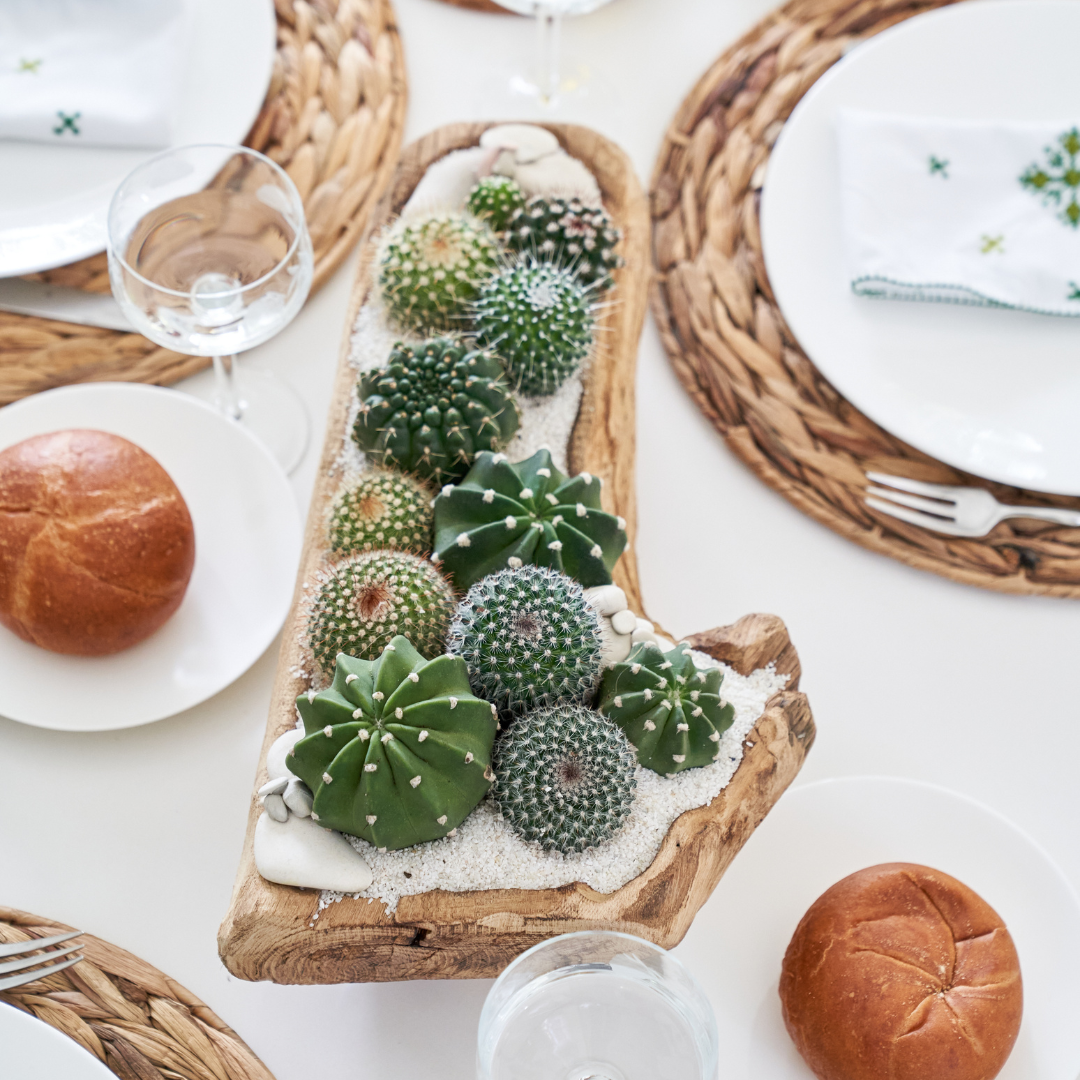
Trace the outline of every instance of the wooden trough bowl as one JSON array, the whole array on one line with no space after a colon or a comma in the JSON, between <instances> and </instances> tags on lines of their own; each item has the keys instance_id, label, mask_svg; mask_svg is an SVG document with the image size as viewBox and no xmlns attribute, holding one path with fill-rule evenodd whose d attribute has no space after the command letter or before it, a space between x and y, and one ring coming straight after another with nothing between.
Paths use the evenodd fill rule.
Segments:
<instances>
[{"instance_id":1,"label":"wooden trough bowl","mask_svg":"<svg viewBox=\"0 0 1080 1080\"><path fill-rule=\"evenodd\" d=\"M392 916L381 902L345 898L317 915L319 892L269 883L257 873L253 855L254 828L262 808L254 791L266 781L266 754L273 741L295 725L295 697L308 686L290 673L304 666L298 638L300 587L321 564L327 548L326 511L340 481L331 471L341 449L355 374L347 359L352 328L372 285L372 243L365 246L348 317L322 458L309 515L296 593L282 644L267 731L252 796L246 840L230 907L219 931L219 954L237 978L303 984L414 979L494 977L514 957L542 939L573 930L612 928L636 934L669 948L677 943L739 849L798 772L815 735L806 697L798 692L799 662L782 621L774 616L749 615L733 625L690 636L691 644L746 674L771 662L790 679L784 691L773 696L746 742L745 755L732 781L710 805L690 810L675 820L650 868L618 890L604 895L580 883L545 890L437 891L402 898ZM617 272L616 302L603 310L599 352L591 366L569 449L570 473L588 471L602 478L605 508L626 518L629 544L613 575L636 612L643 612L633 543L635 532L634 458L636 354L648 291L650 224L646 200L628 159L619 148L588 128L550 125L566 150L589 166L597 178L608 210L624 232L625 267ZM372 227L375 231L399 211L430 164L451 150L476 145L487 123L446 126L408 146Z\"/></svg>"}]
</instances>

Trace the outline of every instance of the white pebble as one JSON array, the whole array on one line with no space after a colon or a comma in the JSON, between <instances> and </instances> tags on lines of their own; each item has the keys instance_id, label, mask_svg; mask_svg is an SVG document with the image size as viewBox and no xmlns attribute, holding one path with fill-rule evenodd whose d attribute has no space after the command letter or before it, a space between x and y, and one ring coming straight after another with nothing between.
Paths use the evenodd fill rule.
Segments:
<instances>
[{"instance_id":1,"label":"white pebble","mask_svg":"<svg viewBox=\"0 0 1080 1080\"><path fill-rule=\"evenodd\" d=\"M614 584L592 587L582 590L586 599L601 615L612 616L627 609L627 600L624 591L618 586ZM628 631L619 631L625 633L632 633L633 627Z\"/></svg>"},{"instance_id":2,"label":"white pebble","mask_svg":"<svg viewBox=\"0 0 1080 1080\"><path fill-rule=\"evenodd\" d=\"M289 778L293 775L286 762L286 758L299 740L305 737L305 731L299 727L286 732L277 739L271 746L267 755L267 771L270 779L277 779L283 777Z\"/></svg>"},{"instance_id":3,"label":"white pebble","mask_svg":"<svg viewBox=\"0 0 1080 1080\"><path fill-rule=\"evenodd\" d=\"M486 150L493 150L497 148L508 149L514 151L514 162L519 165L535 162L560 150L559 142L555 135L546 129L538 126L525 124L504 124L491 127L482 134L480 140L480 147Z\"/></svg>"},{"instance_id":4,"label":"white pebble","mask_svg":"<svg viewBox=\"0 0 1080 1080\"><path fill-rule=\"evenodd\" d=\"M616 633L623 635L632 635L636 627L637 619L633 612L625 609L615 612L611 617L611 624Z\"/></svg>"},{"instance_id":5,"label":"white pebble","mask_svg":"<svg viewBox=\"0 0 1080 1080\"><path fill-rule=\"evenodd\" d=\"M324 829L309 818L290 816L287 821L277 822L264 813L257 822L254 840L254 857L258 871L267 880L285 885L318 889L328 889L349 894L360 892L372 885L373 876L370 867L341 834Z\"/></svg>"},{"instance_id":6,"label":"white pebble","mask_svg":"<svg viewBox=\"0 0 1080 1080\"><path fill-rule=\"evenodd\" d=\"M292 779L282 797L285 804L292 813L300 817L309 817L312 811L313 801L312 793L302 781Z\"/></svg>"},{"instance_id":7,"label":"white pebble","mask_svg":"<svg viewBox=\"0 0 1080 1080\"><path fill-rule=\"evenodd\" d=\"M263 804L267 814L274 820L278 822L285 822L289 816L287 807L280 794L271 794L263 797Z\"/></svg>"},{"instance_id":8,"label":"white pebble","mask_svg":"<svg viewBox=\"0 0 1080 1080\"><path fill-rule=\"evenodd\" d=\"M265 783L258 791L258 795L261 797L272 794L279 795L284 791L290 782L288 777L279 777Z\"/></svg>"}]
</instances>

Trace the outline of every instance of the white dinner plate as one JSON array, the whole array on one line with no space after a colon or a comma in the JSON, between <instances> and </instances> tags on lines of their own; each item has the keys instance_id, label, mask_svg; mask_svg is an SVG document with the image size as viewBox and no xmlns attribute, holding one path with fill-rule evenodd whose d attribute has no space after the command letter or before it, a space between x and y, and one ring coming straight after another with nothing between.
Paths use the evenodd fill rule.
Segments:
<instances>
[{"instance_id":1,"label":"white dinner plate","mask_svg":"<svg viewBox=\"0 0 1080 1080\"><path fill-rule=\"evenodd\" d=\"M1070 0L971 0L905 21L860 45L825 74L802 99L783 128L767 170L762 203L762 240L768 276L786 321L813 362L842 394L887 430L926 453L966 471L998 481L1047 492L1080 495L1080 319L944 304L879 300L853 296L843 256L835 116L844 107L915 116L1019 120L1080 120L1080 81L1077 77L1075 42L1080 39L1080 5Z\"/></svg>"},{"instance_id":2,"label":"white dinner plate","mask_svg":"<svg viewBox=\"0 0 1080 1080\"><path fill-rule=\"evenodd\" d=\"M115 1074L73 1039L42 1021L7 1004L0 1003L0 1074L6 1080L116 1080Z\"/></svg>"},{"instance_id":3,"label":"white dinner plate","mask_svg":"<svg viewBox=\"0 0 1080 1080\"><path fill-rule=\"evenodd\" d=\"M34 435L72 428L93 428L126 437L157 459L173 479L189 507L195 531L195 567L182 605L161 629L131 649L106 657L68 657L40 649L0 625L0 714L36 726L64 730L95 731L129 727L158 720L199 704L233 682L255 662L279 632L290 606L300 554L301 524L295 497L281 467L254 437L205 403L177 391L129 383L100 383L64 387L35 395L0 409L0 450Z\"/></svg>"},{"instance_id":4,"label":"white dinner plate","mask_svg":"<svg viewBox=\"0 0 1080 1080\"><path fill-rule=\"evenodd\" d=\"M104 250L106 242L106 212L116 186L141 162L164 149L99 148L0 140L0 278L57 267ZM189 0L191 11L190 55L184 67L173 145L200 143L240 144L259 114L269 83L275 51L276 23L272 0Z\"/></svg>"},{"instance_id":5,"label":"white dinner plate","mask_svg":"<svg viewBox=\"0 0 1080 1080\"><path fill-rule=\"evenodd\" d=\"M933 785L896 778L855 777L817 782L785 793L739 854L676 952L706 988L718 1016L724 1080L814 1080L784 1029L778 992L781 964L788 943L805 910L830 886L857 870L893 860L920 863L952 875L979 893L1003 918L1014 939L1020 959L1024 993L1023 1019L1018 1041L998 1080L1076 1080L1080 1064L1080 902L1061 872L1033 840L997 812L967 797Z\"/></svg>"}]
</instances>

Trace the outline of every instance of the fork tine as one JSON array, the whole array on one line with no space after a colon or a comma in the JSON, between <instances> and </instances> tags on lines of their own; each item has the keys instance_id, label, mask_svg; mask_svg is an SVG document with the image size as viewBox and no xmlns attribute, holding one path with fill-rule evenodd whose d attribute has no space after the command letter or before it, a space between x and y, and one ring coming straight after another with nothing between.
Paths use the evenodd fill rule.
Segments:
<instances>
[{"instance_id":1,"label":"fork tine","mask_svg":"<svg viewBox=\"0 0 1080 1080\"><path fill-rule=\"evenodd\" d=\"M79 949L82 945L75 945L64 949L51 950L44 953L21 957L0 964L0 974L27 969L39 964L45 963L54 958L71 954Z\"/></svg>"},{"instance_id":2,"label":"fork tine","mask_svg":"<svg viewBox=\"0 0 1080 1080\"><path fill-rule=\"evenodd\" d=\"M48 975L56 973L74 965L84 958L80 955L50 966L29 972L25 972L0 980L0 992L31 983Z\"/></svg>"},{"instance_id":3,"label":"fork tine","mask_svg":"<svg viewBox=\"0 0 1080 1080\"><path fill-rule=\"evenodd\" d=\"M40 949L65 942L81 935L81 930L39 939L35 939L0 945L0 958L22 954L32 950Z\"/></svg>"},{"instance_id":4,"label":"fork tine","mask_svg":"<svg viewBox=\"0 0 1080 1080\"><path fill-rule=\"evenodd\" d=\"M957 526L952 522L941 518L933 517L920 511L909 509L868 496L865 501L871 507L913 525L950 535L960 536L971 535Z\"/></svg>"},{"instance_id":5,"label":"fork tine","mask_svg":"<svg viewBox=\"0 0 1080 1080\"><path fill-rule=\"evenodd\" d=\"M955 520L956 515L956 504L928 499L915 495L870 486L867 490L867 495L922 511L949 521Z\"/></svg>"},{"instance_id":6,"label":"fork tine","mask_svg":"<svg viewBox=\"0 0 1080 1080\"><path fill-rule=\"evenodd\" d=\"M909 478L874 472L866 472L866 476L872 482L916 494L948 501L953 501L957 492L963 489L953 486L941 485L918 481Z\"/></svg>"}]
</instances>

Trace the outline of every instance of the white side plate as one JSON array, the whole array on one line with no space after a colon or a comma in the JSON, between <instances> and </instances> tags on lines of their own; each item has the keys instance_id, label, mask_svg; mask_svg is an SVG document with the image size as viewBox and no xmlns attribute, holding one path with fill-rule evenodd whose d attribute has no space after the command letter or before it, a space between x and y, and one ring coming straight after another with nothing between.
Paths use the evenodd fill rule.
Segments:
<instances>
[{"instance_id":1,"label":"white side plate","mask_svg":"<svg viewBox=\"0 0 1080 1080\"><path fill-rule=\"evenodd\" d=\"M73 1039L35 1017L6 1004L0 1004L0 1043L4 1080L115 1080L115 1074Z\"/></svg>"}]
</instances>

